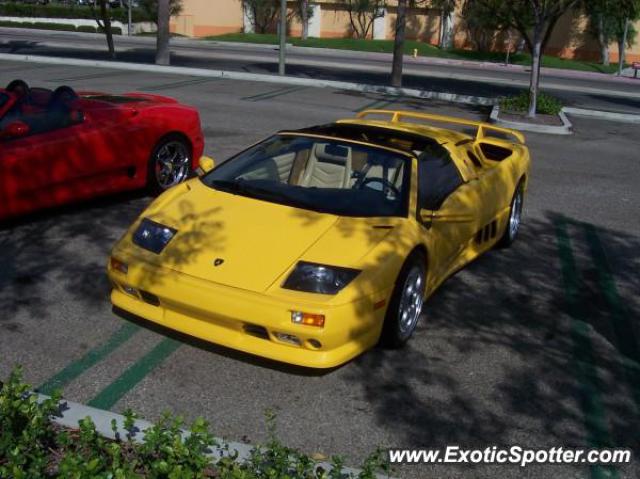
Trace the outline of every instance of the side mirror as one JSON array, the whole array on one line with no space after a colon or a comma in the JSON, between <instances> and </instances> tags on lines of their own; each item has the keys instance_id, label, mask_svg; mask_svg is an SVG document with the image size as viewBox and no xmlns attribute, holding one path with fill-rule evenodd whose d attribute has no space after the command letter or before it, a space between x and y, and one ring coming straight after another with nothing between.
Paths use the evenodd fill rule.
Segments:
<instances>
[{"instance_id":1,"label":"side mirror","mask_svg":"<svg viewBox=\"0 0 640 479\"><path fill-rule=\"evenodd\" d=\"M457 223L464 223L473 221L474 217L470 214L454 212L449 211L420 209L419 214L421 220L426 223L438 222Z\"/></svg>"},{"instance_id":2,"label":"side mirror","mask_svg":"<svg viewBox=\"0 0 640 479\"><path fill-rule=\"evenodd\" d=\"M4 128L1 133L2 138L17 138L25 136L29 133L30 129L29 125L21 121L13 121Z\"/></svg>"},{"instance_id":3,"label":"side mirror","mask_svg":"<svg viewBox=\"0 0 640 479\"><path fill-rule=\"evenodd\" d=\"M433 219L434 211L426 209L420 209L419 212L419 216L422 222L425 223L429 223L433 221Z\"/></svg>"},{"instance_id":4,"label":"side mirror","mask_svg":"<svg viewBox=\"0 0 640 479\"><path fill-rule=\"evenodd\" d=\"M202 156L199 160L199 165L196 171L198 176L202 176L212 170L215 166L215 162L213 158L205 156Z\"/></svg>"}]
</instances>

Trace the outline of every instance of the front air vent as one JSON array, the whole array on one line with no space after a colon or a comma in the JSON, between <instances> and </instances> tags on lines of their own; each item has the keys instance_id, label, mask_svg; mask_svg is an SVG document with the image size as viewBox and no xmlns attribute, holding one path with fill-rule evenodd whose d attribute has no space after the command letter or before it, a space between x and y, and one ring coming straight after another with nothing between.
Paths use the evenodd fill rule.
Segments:
<instances>
[{"instance_id":1,"label":"front air vent","mask_svg":"<svg viewBox=\"0 0 640 479\"><path fill-rule=\"evenodd\" d=\"M151 293L141 290L139 290L140 297L147 303L154 306L159 306L160 302L159 297Z\"/></svg>"},{"instance_id":2,"label":"front air vent","mask_svg":"<svg viewBox=\"0 0 640 479\"><path fill-rule=\"evenodd\" d=\"M258 325L247 323L243 326L245 333L259 338L269 340L269 334L266 328Z\"/></svg>"}]
</instances>

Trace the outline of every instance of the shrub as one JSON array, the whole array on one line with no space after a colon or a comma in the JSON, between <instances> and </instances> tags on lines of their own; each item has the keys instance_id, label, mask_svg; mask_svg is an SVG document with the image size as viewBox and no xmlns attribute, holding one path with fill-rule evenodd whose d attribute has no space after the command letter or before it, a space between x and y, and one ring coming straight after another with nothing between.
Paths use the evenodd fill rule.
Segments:
<instances>
[{"instance_id":1,"label":"shrub","mask_svg":"<svg viewBox=\"0 0 640 479\"><path fill-rule=\"evenodd\" d=\"M21 369L14 369L5 385L0 384L0 477L10 477L16 479L41 478L177 478L264 479L285 478L308 479L374 479L376 470L388 470L380 450L367 459L357 477L352 474L345 475L340 472L343 461L339 456L332 459L332 472L323 471L309 456L281 445L276 434L275 415L267 414L269 437L267 444L254 448L248 460L242 462L222 446L216 444L205 420L197 419L190 427L187 435L183 434L184 419L166 414L153 426L146 430L141 443L132 441L135 428L135 414L130 411L125 412L124 428L127 432L124 438L119 436L115 420L110 424L117 440L106 439L99 434L90 418L81 419L78 429L64 429L52 423L51 417L59 412L60 393L56 392L47 400L39 402L29 386L22 381ZM212 447L228 454L213 465L207 453Z\"/></svg>"},{"instance_id":2,"label":"shrub","mask_svg":"<svg viewBox=\"0 0 640 479\"><path fill-rule=\"evenodd\" d=\"M31 28L38 29L54 30L63 31L76 31L75 25L69 24L58 23L40 22L34 22Z\"/></svg>"},{"instance_id":3,"label":"shrub","mask_svg":"<svg viewBox=\"0 0 640 479\"><path fill-rule=\"evenodd\" d=\"M96 26L88 25L81 25L76 27L76 31L80 32L91 33L96 33L97 29L97 27Z\"/></svg>"},{"instance_id":4,"label":"shrub","mask_svg":"<svg viewBox=\"0 0 640 479\"><path fill-rule=\"evenodd\" d=\"M0 3L0 15L5 16L47 18L94 19L98 11L88 6L52 4L43 5L12 2ZM120 8L116 9L110 9L112 20L117 20L126 23L128 16L128 12L126 8ZM132 9L132 22L154 21L142 9Z\"/></svg>"},{"instance_id":5,"label":"shrub","mask_svg":"<svg viewBox=\"0 0 640 479\"><path fill-rule=\"evenodd\" d=\"M21 22L4 20L0 20L0 26L5 27L11 27L26 28L30 28L34 27L32 22Z\"/></svg>"},{"instance_id":6,"label":"shrub","mask_svg":"<svg viewBox=\"0 0 640 479\"><path fill-rule=\"evenodd\" d=\"M525 91L516 96L506 97L500 100L500 105L503 110L514 112L524 112L528 111L530 98L529 92ZM545 93L541 92L538 94L537 105L537 113L544 114L557 115L562 110L563 106L560 100Z\"/></svg>"},{"instance_id":7,"label":"shrub","mask_svg":"<svg viewBox=\"0 0 640 479\"><path fill-rule=\"evenodd\" d=\"M40 29L50 30L67 31L76 31L76 27L73 25L57 23L35 22L27 22L5 21L0 21L0 26L7 27L21 28Z\"/></svg>"}]
</instances>

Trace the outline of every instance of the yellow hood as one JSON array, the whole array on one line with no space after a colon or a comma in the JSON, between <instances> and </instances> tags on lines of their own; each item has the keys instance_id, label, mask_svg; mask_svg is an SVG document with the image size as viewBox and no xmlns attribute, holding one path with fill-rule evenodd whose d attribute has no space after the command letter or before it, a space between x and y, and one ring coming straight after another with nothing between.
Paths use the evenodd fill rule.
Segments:
<instances>
[{"instance_id":1,"label":"yellow hood","mask_svg":"<svg viewBox=\"0 0 640 479\"><path fill-rule=\"evenodd\" d=\"M338 218L332 215L303 210L214 190L196 180L179 187L181 191L170 191L158 199L143 216L176 229L177 233L158 258L164 266L196 277L231 286L258 292L264 291L289 268L328 230L335 224Z\"/></svg>"}]
</instances>

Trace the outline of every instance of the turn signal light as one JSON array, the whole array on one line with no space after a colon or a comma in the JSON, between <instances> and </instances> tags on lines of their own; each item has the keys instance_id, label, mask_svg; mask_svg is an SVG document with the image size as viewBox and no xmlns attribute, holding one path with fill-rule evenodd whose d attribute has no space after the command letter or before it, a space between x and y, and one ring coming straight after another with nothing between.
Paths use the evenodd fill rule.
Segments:
<instances>
[{"instance_id":1,"label":"turn signal light","mask_svg":"<svg viewBox=\"0 0 640 479\"><path fill-rule=\"evenodd\" d=\"M110 261L110 265L113 270L120 272L124 274L127 274L128 270L128 265L125 263L113 257L111 257Z\"/></svg>"},{"instance_id":2,"label":"turn signal light","mask_svg":"<svg viewBox=\"0 0 640 479\"><path fill-rule=\"evenodd\" d=\"M291 311L291 319L294 324L301 324L305 325L318 327L323 328L325 323L325 316L320 314L316 314L308 313L297 311Z\"/></svg>"}]
</instances>

